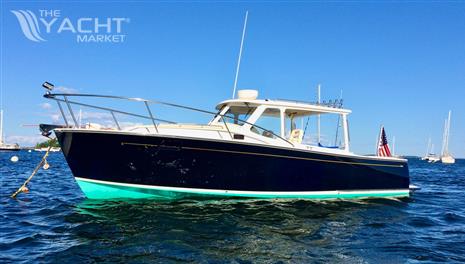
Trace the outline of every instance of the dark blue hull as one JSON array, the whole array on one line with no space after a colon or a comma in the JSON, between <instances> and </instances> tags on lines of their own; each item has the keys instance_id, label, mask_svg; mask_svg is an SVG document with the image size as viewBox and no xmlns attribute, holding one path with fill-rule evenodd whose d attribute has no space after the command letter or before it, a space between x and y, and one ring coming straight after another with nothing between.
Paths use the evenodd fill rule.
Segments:
<instances>
[{"instance_id":1,"label":"dark blue hull","mask_svg":"<svg viewBox=\"0 0 465 264\"><path fill-rule=\"evenodd\" d=\"M67 161L75 177L96 182L106 182L120 184L117 186L158 187L173 187L177 190L192 189L207 190L242 191L253 193L271 193L347 191L409 190L409 175L407 163L403 160L391 161L368 158L318 153L239 143L171 137L132 135L108 132L56 132L56 133Z\"/></svg>"}]
</instances>

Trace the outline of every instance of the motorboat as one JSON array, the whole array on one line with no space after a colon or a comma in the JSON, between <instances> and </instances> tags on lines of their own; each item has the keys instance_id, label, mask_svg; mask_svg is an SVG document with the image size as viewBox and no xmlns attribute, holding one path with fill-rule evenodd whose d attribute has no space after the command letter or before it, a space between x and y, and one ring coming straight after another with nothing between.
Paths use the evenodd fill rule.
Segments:
<instances>
[{"instance_id":1,"label":"motorboat","mask_svg":"<svg viewBox=\"0 0 465 264\"><path fill-rule=\"evenodd\" d=\"M0 109L0 151L18 151L20 150L20 146L16 143L12 144L9 144L5 143L3 131L3 109Z\"/></svg>"},{"instance_id":2,"label":"motorboat","mask_svg":"<svg viewBox=\"0 0 465 264\"><path fill-rule=\"evenodd\" d=\"M441 160L441 158L440 158L434 154L433 153L428 156L428 160L426 160L430 163L435 163Z\"/></svg>"},{"instance_id":3,"label":"motorboat","mask_svg":"<svg viewBox=\"0 0 465 264\"><path fill-rule=\"evenodd\" d=\"M216 111L207 111L177 104L143 99L103 95L75 94L62 94L52 93L53 85L44 85L48 90L44 97L57 102L64 121L63 125L41 125L42 135L49 136L55 133L67 162L79 186L87 198L95 199L148 198L166 199L192 197L224 198L313 199L340 199L382 197L409 197L409 179L408 160L395 157L364 156L353 153L350 148L348 118L351 111L342 107L342 100L319 103L277 99L259 99L257 90L239 90L236 98L222 101L216 105ZM342 133L341 143L338 147L306 142L306 122L295 122L317 116L336 116L340 121ZM72 107L86 107L107 113L113 124L104 126L80 126ZM162 106L184 111L200 113L209 116L206 123L179 123L160 118L162 113L153 110ZM142 113L79 101L86 99L116 100L120 106L124 103L138 104L144 109ZM121 119L125 116L142 119L144 124L123 127Z\"/></svg>"},{"instance_id":4,"label":"motorboat","mask_svg":"<svg viewBox=\"0 0 465 264\"><path fill-rule=\"evenodd\" d=\"M425 156L420 159L426 161L430 163L435 163L441 160L434 152L434 144L431 143L431 138L429 138L428 141L428 145L427 150Z\"/></svg>"},{"instance_id":5,"label":"motorboat","mask_svg":"<svg viewBox=\"0 0 465 264\"><path fill-rule=\"evenodd\" d=\"M0 151L18 151L20 150L20 146L16 143L12 144L7 144L1 141L0 142Z\"/></svg>"}]
</instances>

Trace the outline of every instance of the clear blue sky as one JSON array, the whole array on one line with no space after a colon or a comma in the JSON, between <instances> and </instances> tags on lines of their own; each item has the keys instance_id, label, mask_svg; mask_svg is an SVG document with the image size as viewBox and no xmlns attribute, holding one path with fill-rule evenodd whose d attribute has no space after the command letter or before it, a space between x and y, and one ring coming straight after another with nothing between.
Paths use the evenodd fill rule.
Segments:
<instances>
[{"instance_id":1,"label":"clear blue sky","mask_svg":"<svg viewBox=\"0 0 465 264\"><path fill-rule=\"evenodd\" d=\"M439 152L444 119L449 109L452 109L451 141L450 150L457 157L465 157L465 3L285 3L154 3L147 1L119 1L110 3L81 1L68 3L56 1L3 1L1 14L3 39L2 66L6 137L24 144L37 139L37 129L20 125L51 122L50 113L57 109L44 109L40 105L46 102L40 85L45 80L86 93L99 93L154 98L212 110L216 103L231 96L245 10L249 10L249 20L238 88L256 88L264 98L290 98L314 101L317 83L322 83L323 98L336 98L343 88L345 106L353 110L350 120L352 149L359 154L372 152L380 124L385 124L389 139L395 134L397 154L424 155L428 136L432 137ZM61 19L69 17L72 22L83 17L121 17L131 19L121 27L126 39L123 43L77 43L75 34L66 31L45 33L43 26L41 36L48 41L36 43L25 37L12 10L30 10L38 16L40 9L61 9Z\"/></svg>"}]
</instances>

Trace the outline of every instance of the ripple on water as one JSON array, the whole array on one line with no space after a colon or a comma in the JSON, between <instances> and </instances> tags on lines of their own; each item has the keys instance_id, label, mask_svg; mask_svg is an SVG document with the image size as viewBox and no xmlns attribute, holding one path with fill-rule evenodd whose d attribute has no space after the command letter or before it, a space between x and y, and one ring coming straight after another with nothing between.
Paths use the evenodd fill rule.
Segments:
<instances>
[{"instance_id":1,"label":"ripple on water","mask_svg":"<svg viewBox=\"0 0 465 264\"><path fill-rule=\"evenodd\" d=\"M84 199L72 177L61 153L52 153L49 159L52 169L37 174L31 184L31 192L13 201L6 196L0 197L0 262L28 263L32 262L53 263L121 262L130 263L163 262L309 263L341 262L346 263L369 263L383 261L396 263L411 262L464 262L465 220L465 162L459 159L453 167L445 167L441 164L430 164L414 160L410 160L412 182L422 188L413 197L405 199L374 199L354 201L264 200L202 200L162 201L144 200L98 201ZM41 157L40 153L19 152L20 161L12 166L7 155L0 153L0 193L8 194L15 190L27 177Z\"/></svg>"}]
</instances>

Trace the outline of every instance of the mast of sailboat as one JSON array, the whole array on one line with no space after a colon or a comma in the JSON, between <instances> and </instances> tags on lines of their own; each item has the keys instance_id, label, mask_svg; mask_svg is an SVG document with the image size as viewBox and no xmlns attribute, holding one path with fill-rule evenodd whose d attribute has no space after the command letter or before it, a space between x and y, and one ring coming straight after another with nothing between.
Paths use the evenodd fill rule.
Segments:
<instances>
[{"instance_id":1,"label":"mast of sailboat","mask_svg":"<svg viewBox=\"0 0 465 264\"><path fill-rule=\"evenodd\" d=\"M441 156L444 156L445 152L446 141L447 127L447 119L445 119L444 122L444 127L443 134L442 143Z\"/></svg>"},{"instance_id":2,"label":"mast of sailboat","mask_svg":"<svg viewBox=\"0 0 465 264\"><path fill-rule=\"evenodd\" d=\"M430 154L431 142L431 137L429 137L428 141L426 154L425 157L426 157Z\"/></svg>"},{"instance_id":3,"label":"mast of sailboat","mask_svg":"<svg viewBox=\"0 0 465 264\"><path fill-rule=\"evenodd\" d=\"M448 145L449 145L450 131L451 114L451 110L449 110L448 121L447 137L446 148L447 154L449 154Z\"/></svg>"},{"instance_id":4,"label":"mast of sailboat","mask_svg":"<svg viewBox=\"0 0 465 264\"><path fill-rule=\"evenodd\" d=\"M3 144L3 109L0 109L0 145Z\"/></svg>"},{"instance_id":5,"label":"mast of sailboat","mask_svg":"<svg viewBox=\"0 0 465 264\"><path fill-rule=\"evenodd\" d=\"M240 47L238 58L236 71L234 83L232 98L234 99L235 97L236 90L240 67L242 53L244 40L245 36L246 29L248 16L248 11L246 11L246 12L243 29L242 34L241 42Z\"/></svg>"},{"instance_id":6,"label":"mast of sailboat","mask_svg":"<svg viewBox=\"0 0 465 264\"><path fill-rule=\"evenodd\" d=\"M448 117L445 121L445 125L443 143L443 147L442 156L445 156L449 155L448 146L449 142L450 124L451 115L451 111L449 111L448 116Z\"/></svg>"}]
</instances>

